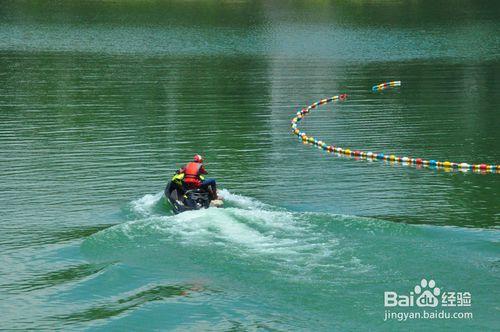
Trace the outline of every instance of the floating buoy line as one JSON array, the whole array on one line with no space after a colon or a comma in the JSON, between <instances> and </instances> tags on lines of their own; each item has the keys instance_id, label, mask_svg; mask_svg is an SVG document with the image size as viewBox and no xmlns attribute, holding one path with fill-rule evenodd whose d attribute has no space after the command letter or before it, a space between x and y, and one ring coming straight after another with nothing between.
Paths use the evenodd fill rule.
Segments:
<instances>
[{"instance_id":1,"label":"floating buoy line","mask_svg":"<svg viewBox=\"0 0 500 332\"><path fill-rule=\"evenodd\" d=\"M353 157L357 159L389 161L391 163L397 163L403 165L413 165L417 167L426 167L435 169L456 170L465 172L469 171L485 173L500 173L499 165L489 164L470 164L463 162L459 163L447 161L428 160L420 158L407 157L403 157L392 155L387 155L383 153L367 152L338 147L334 145L330 145L312 136L309 136L298 128L298 123L308 114L319 106L338 101L342 102L347 99L347 94L341 94L328 98L322 99L304 108L297 112L295 117L291 121L292 132L296 135L305 143L309 143L329 152L333 152L341 156ZM378 92L393 87L397 87L401 86L401 81L392 81L373 86L371 91Z\"/></svg>"}]
</instances>

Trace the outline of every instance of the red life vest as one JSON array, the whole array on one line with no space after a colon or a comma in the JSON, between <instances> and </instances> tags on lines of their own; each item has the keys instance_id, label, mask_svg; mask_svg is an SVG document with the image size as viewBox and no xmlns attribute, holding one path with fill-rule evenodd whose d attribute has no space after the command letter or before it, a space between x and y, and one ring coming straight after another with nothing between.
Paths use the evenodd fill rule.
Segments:
<instances>
[{"instance_id":1,"label":"red life vest","mask_svg":"<svg viewBox=\"0 0 500 332\"><path fill-rule=\"evenodd\" d=\"M184 170L184 182L189 185L196 187L202 186L201 185L201 181L199 176L200 174L200 170L202 166L202 163L191 162L186 165L186 166Z\"/></svg>"}]
</instances>

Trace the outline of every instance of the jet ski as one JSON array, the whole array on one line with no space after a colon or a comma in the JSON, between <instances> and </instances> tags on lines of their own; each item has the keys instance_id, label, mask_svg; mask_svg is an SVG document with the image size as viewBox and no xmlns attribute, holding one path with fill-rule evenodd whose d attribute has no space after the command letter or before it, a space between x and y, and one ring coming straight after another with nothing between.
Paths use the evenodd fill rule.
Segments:
<instances>
[{"instance_id":1,"label":"jet ski","mask_svg":"<svg viewBox=\"0 0 500 332\"><path fill-rule=\"evenodd\" d=\"M183 192L182 188L172 182L169 182L166 187L164 192L165 198L169 201L172 206L174 214L178 214L187 211L205 209L212 206L217 207L221 207L223 203L222 200L212 200L208 191L201 189L194 189Z\"/></svg>"}]
</instances>

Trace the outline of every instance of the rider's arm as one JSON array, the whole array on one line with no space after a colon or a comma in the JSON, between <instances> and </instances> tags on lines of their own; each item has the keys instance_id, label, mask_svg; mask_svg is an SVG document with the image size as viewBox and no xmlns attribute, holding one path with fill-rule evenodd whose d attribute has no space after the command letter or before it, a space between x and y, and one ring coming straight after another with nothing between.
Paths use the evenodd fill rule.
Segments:
<instances>
[{"instance_id":1,"label":"rider's arm","mask_svg":"<svg viewBox=\"0 0 500 332\"><path fill-rule=\"evenodd\" d=\"M202 174L207 174L209 173L205 170L204 166L201 166L199 172Z\"/></svg>"}]
</instances>

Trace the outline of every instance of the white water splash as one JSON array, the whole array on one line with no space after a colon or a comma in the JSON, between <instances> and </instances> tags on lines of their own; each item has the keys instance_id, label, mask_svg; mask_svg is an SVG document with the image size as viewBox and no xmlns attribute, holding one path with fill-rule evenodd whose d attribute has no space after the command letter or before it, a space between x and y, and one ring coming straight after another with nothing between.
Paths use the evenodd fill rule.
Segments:
<instances>
[{"instance_id":1,"label":"white water splash","mask_svg":"<svg viewBox=\"0 0 500 332\"><path fill-rule=\"evenodd\" d=\"M218 190L219 196L226 202L230 203L235 206L240 208L247 209L268 209L272 207L253 198L231 193L226 189Z\"/></svg>"},{"instance_id":2,"label":"white water splash","mask_svg":"<svg viewBox=\"0 0 500 332\"><path fill-rule=\"evenodd\" d=\"M257 253L294 254L294 247L297 243L296 236L300 233L298 227L294 227L294 218L291 213L257 210L250 211L237 208L213 209L186 212L170 218L163 223L152 221L151 227L157 226L158 231L167 232L171 235L177 235L181 242L188 245L215 245L231 248L237 247Z\"/></svg>"},{"instance_id":3,"label":"white water splash","mask_svg":"<svg viewBox=\"0 0 500 332\"><path fill-rule=\"evenodd\" d=\"M136 200L132 201L131 205L134 212L140 215L145 217L150 216L153 214L153 207L162 199L163 193L164 192L160 192L156 194L147 194L140 198Z\"/></svg>"},{"instance_id":4,"label":"white water splash","mask_svg":"<svg viewBox=\"0 0 500 332\"><path fill-rule=\"evenodd\" d=\"M326 214L296 213L277 209L251 198L233 194L226 190L221 190L220 194L226 202L225 208L212 208L194 211L189 211L176 215L167 215L167 211L158 206L164 193L147 194L131 203L133 210L141 219L126 222L96 234L92 241L100 251L110 250L113 256L121 254L116 252L117 246L130 254L133 250L137 256L151 255L155 252L162 252L170 246L176 247L180 246L188 252L207 251L217 253L218 256L255 263L259 261L270 266L270 273L286 276L292 279L311 279L310 270L322 271L327 274L342 271L361 271L365 272L371 268L354 255L353 248L355 244L352 239L347 239L341 234L318 232L324 222L341 221L337 216Z\"/></svg>"}]
</instances>

